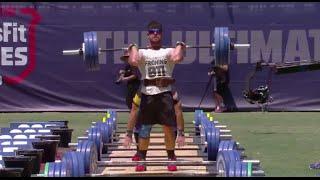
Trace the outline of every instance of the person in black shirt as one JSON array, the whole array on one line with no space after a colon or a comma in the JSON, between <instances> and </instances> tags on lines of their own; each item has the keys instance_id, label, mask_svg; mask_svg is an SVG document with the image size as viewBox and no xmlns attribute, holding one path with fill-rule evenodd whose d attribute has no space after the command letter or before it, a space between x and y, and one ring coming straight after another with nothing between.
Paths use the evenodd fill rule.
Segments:
<instances>
[{"instance_id":1,"label":"person in black shirt","mask_svg":"<svg viewBox=\"0 0 320 180\"><path fill-rule=\"evenodd\" d=\"M219 113L219 112L230 111L236 111L237 109L236 105L232 96L231 92L229 88L230 77L229 72L229 66L227 65L215 66L214 64L214 60L210 63L213 65L211 71L207 73L209 74L207 75L213 75L215 80L213 88L213 95L215 103L215 108L214 112Z\"/></svg>"},{"instance_id":2,"label":"person in black shirt","mask_svg":"<svg viewBox=\"0 0 320 180\"><path fill-rule=\"evenodd\" d=\"M119 78L114 82L117 84L119 84L123 82L126 82L127 88L126 103L128 108L131 109L132 107L132 105L133 99L140 86L140 74L138 68L130 65L127 60L129 57L129 55L127 51L125 53L120 59L126 63L123 69L120 69L118 73L119 74Z\"/></svg>"}]
</instances>

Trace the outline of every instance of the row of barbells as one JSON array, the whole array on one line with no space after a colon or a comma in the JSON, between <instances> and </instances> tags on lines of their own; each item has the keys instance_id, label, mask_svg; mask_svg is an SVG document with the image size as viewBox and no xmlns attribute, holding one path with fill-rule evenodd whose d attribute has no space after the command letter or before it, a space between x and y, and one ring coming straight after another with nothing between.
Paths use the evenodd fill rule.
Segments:
<instances>
[{"instance_id":1,"label":"row of barbells","mask_svg":"<svg viewBox=\"0 0 320 180\"><path fill-rule=\"evenodd\" d=\"M223 139L225 134L220 134L220 129L214 126L218 126L217 122L213 123L202 113L201 115L197 114L195 121L195 129L200 128L200 143L186 143L189 145L200 145L201 148L179 148L176 150L201 150L201 152L206 151L207 155L201 157L207 157L208 161L174 161L179 166L192 166L201 165L214 167L215 171L208 174L214 176L263 176L264 172L260 169L260 160L244 160L243 150L238 143L230 138ZM76 152L71 151L64 154L61 162L54 162L46 164L45 176L54 177L68 176L75 177L89 176L91 177L102 176L101 174L97 174L98 167L113 166L133 166L137 164L137 162L104 161L102 161L102 149L106 146L109 152L112 151L125 151L125 149L119 148L112 148L112 146L120 146L121 143L110 141L113 139L116 120L115 115L103 123L99 122L95 123L95 126L89 129L87 137L78 138L78 143L69 144L76 146ZM165 165L169 162L163 161L143 161L149 166L158 166ZM163 148L150 148L150 150L166 150ZM108 155L104 157L111 158L118 158L120 157ZM155 144L164 145L164 143L152 143ZM104 134L108 137L103 137ZM197 136L192 137L196 138Z\"/></svg>"}]
</instances>

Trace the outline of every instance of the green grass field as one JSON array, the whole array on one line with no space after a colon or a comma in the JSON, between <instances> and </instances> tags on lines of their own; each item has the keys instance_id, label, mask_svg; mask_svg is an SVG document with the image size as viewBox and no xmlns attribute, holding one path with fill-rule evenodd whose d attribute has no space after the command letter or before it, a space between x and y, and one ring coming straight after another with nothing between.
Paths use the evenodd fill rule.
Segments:
<instances>
[{"instance_id":1,"label":"green grass field","mask_svg":"<svg viewBox=\"0 0 320 180\"><path fill-rule=\"evenodd\" d=\"M216 114L214 118L222 124L226 124L232 132L233 138L239 142L246 149L245 152L250 159L259 159L264 170L267 176L274 176L289 177L296 176L300 177L311 176L316 176L320 171L314 170L310 170L308 167L310 163L320 160L320 143L317 138L320 137L320 113L314 112L241 112L237 113L226 113ZM69 120L69 128L74 129L72 142L75 142L77 136L82 136L85 131L93 121L101 120L105 113L0 113L0 127L9 127L9 122L16 121L28 121L33 120L37 121L54 120ZM184 112L185 121L193 121L193 112ZM125 122L128 117L128 113L119 113L119 122Z\"/></svg>"}]
</instances>

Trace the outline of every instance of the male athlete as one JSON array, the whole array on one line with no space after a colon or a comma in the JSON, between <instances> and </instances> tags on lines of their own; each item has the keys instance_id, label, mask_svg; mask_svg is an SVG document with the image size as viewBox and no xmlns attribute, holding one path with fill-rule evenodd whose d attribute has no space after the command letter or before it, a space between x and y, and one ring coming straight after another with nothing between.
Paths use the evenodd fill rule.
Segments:
<instances>
[{"instance_id":1,"label":"male athlete","mask_svg":"<svg viewBox=\"0 0 320 180\"><path fill-rule=\"evenodd\" d=\"M171 86L175 81L172 77L172 73L175 65L183 60L183 56L186 47L183 42L177 42L176 47L174 48L162 48L162 25L155 21L153 21L148 24L148 37L150 45L150 49L140 49L139 51L137 44L131 44L128 49L129 53L129 62L130 64L139 68L141 75L142 84L141 89L141 93L140 116L139 120L141 123L141 129L139 133L138 148L139 148L138 153L139 157L142 162L136 166L136 171L146 171L146 164L142 161L145 161L150 138L150 134L153 124L159 124L163 125L163 129L165 136L165 143L169 161L173 161L167 165L168 171L176 171L177 169L175 164L176 158L174 151L175 147L175 140L174 129L177 123L174 109L172 93L171 92ZM184 134L184 129L178 129L178 137Z\"/></svg>"}]
</instances>

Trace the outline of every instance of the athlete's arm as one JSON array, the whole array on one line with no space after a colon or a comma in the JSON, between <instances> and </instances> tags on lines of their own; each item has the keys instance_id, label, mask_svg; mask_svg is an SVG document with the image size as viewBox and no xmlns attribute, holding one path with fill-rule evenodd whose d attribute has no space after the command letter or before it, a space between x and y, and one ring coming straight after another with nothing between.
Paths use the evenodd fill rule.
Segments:
<instances>
[{"instance_id":1,"label":"athlete's arm","mask_svg":"<svg viewBox=\"0 0 320 180\"><path fill-rule=\"evenodd\" d=\"M180 62L183 61L184 57L184 55L186 47L184 43L182 42L177 42L176 47L172 50L170 54L170 58L175 64Z\"/></svg>"}]
</instances>

